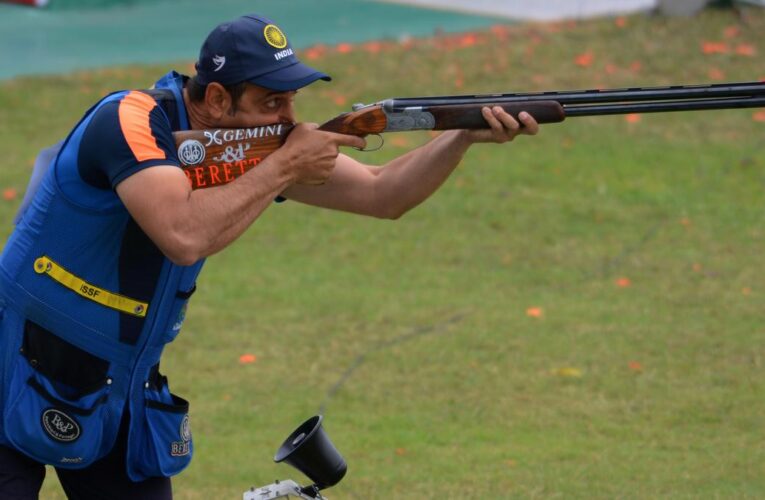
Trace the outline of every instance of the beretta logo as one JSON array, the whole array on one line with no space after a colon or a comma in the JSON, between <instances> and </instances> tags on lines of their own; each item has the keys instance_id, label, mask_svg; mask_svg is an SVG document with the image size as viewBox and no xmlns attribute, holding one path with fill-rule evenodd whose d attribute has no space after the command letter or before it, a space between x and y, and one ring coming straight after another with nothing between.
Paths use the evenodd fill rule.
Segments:
<instances>
[{"instance_id":1,"label":"beretta logo","mask_svg":"<svg viewBox=\"0 0 765 500\"><path fill-rule=\"evenodd\" d=\"M186 414L183 419L180 429L180 436L183 441L191 441L191 432L189 422L189 416L190 415Z\"/></svg>"},{"instance_id":2,"label":"beretta logo","mask_svg":"<svg viewBox=\"0 0 765 500\"><path fill-rule=\"evenodd\" d=\"M171 442L170 453L171 456L178 457L189 455L191 450L190 446L192 437L189 422L189 415L185 414L182 420L179 433L181 441L177 441Z\"/></svg>"},{"instance_id":3,"label":"beretta logo","mask_svg":"<svg viewBox=\"0 0 765 500\"><path fill-rule=\"evenodd\" d=\"M75 441L80 437L81 433L80 427L76 420L63 412L59 410L51 408L44 411L41 417L43 427L47 434L55 440L66 443Z\"/></svg>"},{"instance_id":4,"label":"beretta logo","mask_svg":"<svg viewBox=\"0 0 765 500\"><path fill-rule=\"evenodd\" d=\"M198 141L193 139L189 139L182 142L178 149L178 155L180 160L186 165L195 165L201 163L204 159L206 154L204 146Z\"/></svg>"}]
</instances>

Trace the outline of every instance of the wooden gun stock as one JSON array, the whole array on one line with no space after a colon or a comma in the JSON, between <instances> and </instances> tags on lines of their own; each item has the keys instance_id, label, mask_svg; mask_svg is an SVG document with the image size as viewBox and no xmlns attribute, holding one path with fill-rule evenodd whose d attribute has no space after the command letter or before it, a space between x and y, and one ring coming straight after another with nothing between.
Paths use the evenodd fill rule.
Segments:
<instances>
[{"instance_id":1,"label":"wooden gun stock","mask_svg":"<svg viewBox=\"0 0 765 500\"><path fill-rule=\"evenodd\" d=\"M253 168L268 155L283 145L294 124L276 124L274 125L240 129L219 129L183 131L173 133L181 166L193 189L209 188L225 184L234 180Z\"/></svg>"},{"instance_id":2,"label":"wooden gun stock","mask_svg":"<svg viewBox=\"0 0 765 500\"><path fill-rule=\"evenodd\" d=\"M388 122L386 115L380 105L374 105L355 111L344 113L320 125L319 129L325 131L351 135L355 135L363 137L370 134L378 134L384 132Z\"/></svg>"}]
</instances>

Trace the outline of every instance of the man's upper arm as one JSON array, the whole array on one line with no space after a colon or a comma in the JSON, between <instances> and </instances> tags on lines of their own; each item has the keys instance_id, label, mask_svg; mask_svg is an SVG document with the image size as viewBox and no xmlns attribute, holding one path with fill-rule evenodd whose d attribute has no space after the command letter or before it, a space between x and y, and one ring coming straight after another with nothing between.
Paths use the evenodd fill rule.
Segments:
<instances>
[{"instance_id":1,"label":"man's upper arm","mask_svg":"<svg viewBox=\"0 0 765 500\"><path fill-rule=\"evenodd\" d=\"M172 255L174 248L171 232L175 219L174 208L178 208L189 198L190 186L177 158L171 126L163 111L152 97L139 91L132 91L119 100L106 103L97 110L88 124L83 136L78 157L78 168L80 176L85 182L97 188L114 190L132 217L143 230L166 255Z\"/></svg>"},{"instance_id":2,"label":"man's upper arm","mask_svg":"<svg viewBox=\"0 0 765 500\"><path fill-rule=\"evenodd\" d=\"M178 214L187 200L191 190L187 179L180 169L173 165L146 168L126 178L116 186L116 192L133 218L143 230L166 254L173 251L174 241L172 231Z\"/></svg>"}]
</instances>

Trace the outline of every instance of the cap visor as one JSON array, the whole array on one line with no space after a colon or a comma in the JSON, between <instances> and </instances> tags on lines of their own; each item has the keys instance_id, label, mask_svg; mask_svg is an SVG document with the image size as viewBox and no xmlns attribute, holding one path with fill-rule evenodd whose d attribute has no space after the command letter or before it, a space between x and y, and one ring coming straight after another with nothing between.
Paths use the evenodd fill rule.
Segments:
<instances>
[{"instance_id":1,"label":"cap visor","mask_svg":"<svg viewBox=\"0 0 765 500\"><path fill-rule=\"evenodd\" d=\"M262 87L279 91L287 91L296 90L306 86L320 79L330 82L331 78L326 74L299 62L292 65L267 74L250 79L248 81Z\"/></svg>"}]
</instances>

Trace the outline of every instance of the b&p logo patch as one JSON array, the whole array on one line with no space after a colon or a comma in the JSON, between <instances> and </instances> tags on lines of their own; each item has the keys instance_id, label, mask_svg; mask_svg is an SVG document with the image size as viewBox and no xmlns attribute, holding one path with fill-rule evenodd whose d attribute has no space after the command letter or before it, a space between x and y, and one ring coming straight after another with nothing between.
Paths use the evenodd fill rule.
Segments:
<instances>
[{"instance_id":1,"label":"b&p logo patch","mask_svg":"<svg viewBox=\"0 0 765 500\"><path fill-rule=\"evenodd\" d=\"M44 411L41 416L42 426L46 433L53 439L60 442L67 443L76 441L81 436L81 430L79 425L76 420L65 413L54 408L51 408Z\"/></svg>"},{"instance_id":2,"label":"b&p logo patch","mask_svg":"<svg viewBox=\"0 0 765 500\"><path fill-rule=\"evenodd\" d=\"M279 49L284 49L287 45L287 41L286 37L280 29L276 26L272 24L268 24L264 29L264 36L267 43L273 47Z\"/></svg>"}]
</instances>

